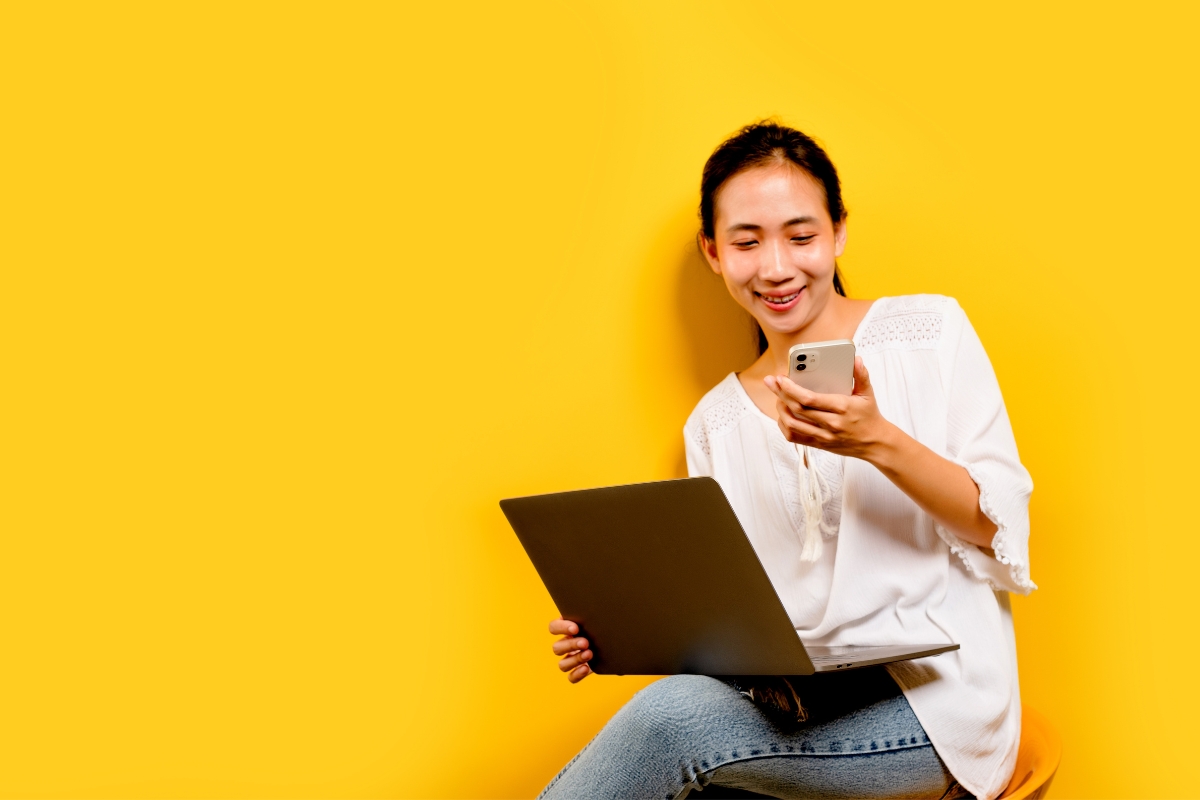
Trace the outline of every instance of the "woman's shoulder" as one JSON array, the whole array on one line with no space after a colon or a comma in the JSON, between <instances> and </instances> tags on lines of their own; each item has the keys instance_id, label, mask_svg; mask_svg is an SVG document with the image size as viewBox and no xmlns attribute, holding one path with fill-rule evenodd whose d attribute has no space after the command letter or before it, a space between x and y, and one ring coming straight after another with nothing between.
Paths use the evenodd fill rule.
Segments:
<instances>
[{"instance_id":1,"label":"woman's shoulder","mask_svg":"<svg viewBox=\"0 0 1200 800\"><path fill-rule=\"evenodd\" d=\"M704 395L694 408L685 425L685 432L692 436L705 438L723 433L736 425L743 417L752 412L749 406L737 374L732 372Z\"/></svg>"},{"instance_id":2,"label":"woman's shoulder","mask_svg":"<svg viewBox=\"0 0 1200 800\"><path fill-rule=\"evenodd\" d=\"M856 336L859 352L866 353L888 350L936 350L965 319L965 315L955 298L934 294L915 294L879 298L872 306Z\"/></svg>"}]
</instances>

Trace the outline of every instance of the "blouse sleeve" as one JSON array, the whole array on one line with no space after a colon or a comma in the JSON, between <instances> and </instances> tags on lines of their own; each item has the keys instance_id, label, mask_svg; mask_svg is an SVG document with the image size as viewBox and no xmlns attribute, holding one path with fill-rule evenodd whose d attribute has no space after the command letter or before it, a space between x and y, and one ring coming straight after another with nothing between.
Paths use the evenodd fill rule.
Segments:
<instances>
[{"instance_id":1,"label":"blouse sleeve","mask_svg":"<svg viewBox=\"0 0 1200 800\"><path fill-rule=\"evenodd\" d=\"M960 306L951 299L945 317L940 359L947 399L947 457L965 468L980 490L980 510L998 527L992 541L993 558L974 545L963 541L939 524L935 524L939 535L964 562L969 572L997 589L1027 594L1037 587L1030 579L1028 547L1030 529L1028 505L1033 486L1030 475L1020 462L1013 433L996 376L979 338Z\"/></svg>"}]
</instances>

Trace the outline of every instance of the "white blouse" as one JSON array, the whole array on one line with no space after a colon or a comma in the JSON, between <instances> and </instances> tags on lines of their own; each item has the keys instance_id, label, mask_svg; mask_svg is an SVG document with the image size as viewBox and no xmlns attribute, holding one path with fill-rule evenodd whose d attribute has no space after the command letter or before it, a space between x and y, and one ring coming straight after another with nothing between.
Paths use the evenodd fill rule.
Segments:
<instances>
[{"instance_id":1,"label":"white blouse","mask_svg":"<svg viewBox=\"0 0 1200 800\"><path fill-rule=\"evenodd\" d=\"M853 340L869 371L878 406L884 417L936 452L965 467L980 489L980 508L998 528L992 543L994 557L943 528L869 463L810 448L808 469L773 420L753 404L735 374L730 374L700 401L684 428L689 475L714 477L726 494L803 641L818 645L880 645L958 642L962 649L934 657L888 665L946 766L966 789L984 800L999 796L1013 772L1018 747L1021 711L1014 635L1006 591L1026 594L1036 588L1029 578L1028 555L1030 476L1020 462L998 383L980 340L956 300L932 294L877 299L860 324ZM800 494L811 469L820 470L823 501L820 524L824 546L815 563L800 559L805 520Z\"/></svg>"}]
</instances>

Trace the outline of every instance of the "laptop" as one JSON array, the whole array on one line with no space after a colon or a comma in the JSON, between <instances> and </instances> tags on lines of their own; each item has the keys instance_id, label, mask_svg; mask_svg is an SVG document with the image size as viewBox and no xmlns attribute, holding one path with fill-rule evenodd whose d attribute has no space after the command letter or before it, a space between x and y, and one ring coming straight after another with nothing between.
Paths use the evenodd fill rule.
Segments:
<instances>
[{"instance_id":1,"label":"laptop","mask_svg":"<svg viewBox=\"0 0 1200 800\"><path fill-rule=\"evenodd\" d=\"M563 617L578 623L594 654L589 666L598 674L635 675L703 674L708 675L809 675L937 655L960 647L948 642L900 646L871 644L831 647L807 646L802 642L725 495L713 478L701 477L505 499L499 504Z\"/></svg>"}]
</instances>

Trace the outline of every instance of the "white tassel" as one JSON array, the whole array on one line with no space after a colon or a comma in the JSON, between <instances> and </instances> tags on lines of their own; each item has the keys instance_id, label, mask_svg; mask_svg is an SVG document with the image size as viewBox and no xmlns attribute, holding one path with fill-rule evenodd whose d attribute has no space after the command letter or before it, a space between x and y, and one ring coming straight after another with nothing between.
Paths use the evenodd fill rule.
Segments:
<instances>
[{"instance_id":1,"label":"white tassel","mask_svg":"<svg viewBox=\"0 0 1200 800\"><path fill-rule=\"evenodd\" d=\"M803 513L803 538L801 556L801 561L808 563L815 562L821 557L823 550L821 527L824 494L821 477L813 459L809 458L809 450L807 446L796 445L799 460L798 471L798 486ZM808 475L807 482L804 478L806 471Z\"/></svg>"}]
</instances>

